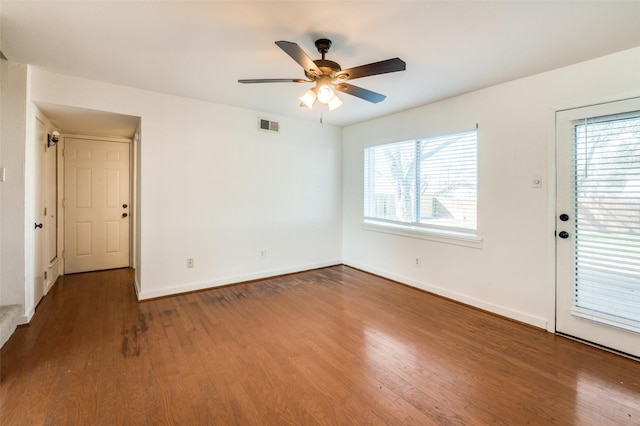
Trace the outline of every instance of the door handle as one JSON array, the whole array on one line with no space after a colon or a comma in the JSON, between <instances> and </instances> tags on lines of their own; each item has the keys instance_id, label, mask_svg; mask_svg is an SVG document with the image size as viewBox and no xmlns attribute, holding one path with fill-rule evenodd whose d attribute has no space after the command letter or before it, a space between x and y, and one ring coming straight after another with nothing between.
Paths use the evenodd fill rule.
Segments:
<instances>
[{"instance_id":1,"label":"door handle","mask_svg":"<svg viewBox=\"0 0 640 426\"><path fill-rule=\"evenodd\" d=\"M569 237L569 233L565 231L561 231L558 235L560 238L567 239Z\"/></svg>"},{"instance_id":2,"label":"door handle","mask_svg":"<svg viewBox=\"0 0 640 426\"><path fill-rule=\"evenodd\" d=\"M125 218L129 215L127 213L123 213L122 216L122 218Z\"/></svg>"},{"instance_id":3,"label":"door handle","mask_svg":"<svg viewBox=\"0 0 640 426\"><path fill-rule=\"evenodd\" d=\"M123 204L122 207L122 208L126 208L129 206L127 204Z\"/></svg>"},{"instance_id":4,"label":"door handle","mask_svg":"<svg viewBox=\"0 0 640 426\"><path fill-rule=\"evenodd\" d=\"M569 220L569 216L566 214L561 214L559 217L560 220L563 221L567 221Z\"/></svg>"},{"instance_id":5,"label":"door handle","mask_svg":"<svg viewBox=\"0 0 640 426\"><path fill-rule=\"evenodd\" d=\"M40 224L36 223L35 224L35 229L41 228L40 229L44 228L43 227L43 225L41 222Z\"/></svg>"}]
</instances>

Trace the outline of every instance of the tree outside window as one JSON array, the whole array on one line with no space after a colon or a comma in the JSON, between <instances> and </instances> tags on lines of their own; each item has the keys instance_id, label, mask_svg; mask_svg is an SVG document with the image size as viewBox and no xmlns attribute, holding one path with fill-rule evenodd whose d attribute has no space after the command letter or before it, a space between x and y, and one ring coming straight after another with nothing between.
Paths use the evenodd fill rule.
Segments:
<instances>
[{"instance_id":1,"label":"tree outside window","mask_svg":"<svg viewBox=\"0 0 640 426\"><path fill-rule=\"evenodd\" d=\"M477 130L439 137L402 142L370 147L365 150L365 218L430 227L476 229L477 203Z\"/></svg>"}]
</instances>

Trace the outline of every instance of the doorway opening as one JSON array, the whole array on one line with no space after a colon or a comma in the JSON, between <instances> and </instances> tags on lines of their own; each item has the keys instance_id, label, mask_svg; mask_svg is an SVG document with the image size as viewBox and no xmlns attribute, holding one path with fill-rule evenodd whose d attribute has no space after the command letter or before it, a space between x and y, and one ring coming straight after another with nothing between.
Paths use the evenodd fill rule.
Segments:
<instances>
[{"instance_id":1,"label":"doorway opening","mask_svg":"<svg viewBox=\"0 0 640 426\"><path fill-rule=\"evenodd\" d=\"M36 103L37 107L60 135L56 148L57 156L57 179L53 186L50 181L40 183L49 197L55 192L58 219L56 223L56 250L62 261L60 265L60 274L120 267L135 267L138 254L134 248L139 225L136 212L139 195L139 154L141 139L141 117L47 103ZM119 260L92 264L85 261L80 269L70 259L93 257L101 251L111 260L117 252ZM104 216L105 211L96 208L100 203L111 208L119 206L118 218ZM84 209L82 218L70 207L79 196L81 206L92 206ZM88 155L98 162L89 167L84 162ZM74 225L70 227L69 212L75 219ZM75 186L71 193L68 181L73 181ZM77 167L73 168L67 166L75 161ZM77 230L86 231L80 234Z\"/></svg>"}]
</instances>

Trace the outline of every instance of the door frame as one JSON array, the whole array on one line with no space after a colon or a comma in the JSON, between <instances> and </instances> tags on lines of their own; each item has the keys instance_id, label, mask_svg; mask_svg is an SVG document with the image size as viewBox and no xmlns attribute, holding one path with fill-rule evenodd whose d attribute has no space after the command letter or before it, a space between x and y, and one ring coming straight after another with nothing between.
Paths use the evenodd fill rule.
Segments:
<instances>
[{"instance_id":1,"label":"door frame","mask_svg":"<svg viewBox=\"0 0 640 426\"><path fill-rule=\"evenodd\" d=\"M58 200L60 195L58 191L61 177L58 165L59 157L57 144L49 146L47 137L54 129L49 119L36 107L34 111L33 131L34 147L32 195L33 209L33 219L37 221L39 216L43 225L40 248L34 241L34 272L33 280L39 279L35 270L36 252L40 253L41 262L38 262L42 277L41 284L34 284L42 287L37 289L37 293L42 293L42 297L46 296L60 274L58 267L60 263L60 255L62 248L60 237L60 219L58 215L53 219L49 213L53 208L60 212L60 204ZM55 258L50 258L48 249L52 242L50 228L55 227L58 231L56 241L56 254ZM55 182L56 186L56 192L51 194L48 180L51 176L51 155L56 168ZM38 193L41 197L40 203L47 209L46 217L43 210L36 212ZM38 140L37 130L38 122L44 126L44 132L42 140ZM39 154L43 163L38 167L37 163Z\"/></svg>"},{"instance_id":2,"label":"door frame","mask_svg":"<svg viewBox=\"0 0 640 426\"><path fill-rule=\"evenodd\" d=\"M31 288L31 297L35 307L46 293L47 281L45 274L49 266L49 262L45 260L45 250L48 244L48 227L47 218L44 212L46 205L46 190L45 177L46 179L45 167L47 159L47 139L48 125L47 120L37 114L34 121L33 170L33 203L32 207L34 225L39 223L40 229L34 228L31 223L26 223L33 233L33 259L32 268L33 278Z\"/></svg>"},{"instance_id":3,"label":"door frame","mask_svg":"<svg viewBox=\"0 0 640 426\"><path fill-rule=\"evenodd\" d=\"M130 205L129 214L131 218L129 222L129 268L135 268L135 250L135 217L133 216L136 211L136 204L135 181L134 140L130 138L120 137L99 136L86 134L61 133L59 145L58 166L59 177L58 184L58 219L59 231L58 238L62 240L61 245L62 261L60 265L61 275L66 273L64 260L66 247L65 244L66 231L65 226L66 213L64 205L65 193L65 156L64 154L66 138L75 139L88 139L100 141L126 143L129 145L129 191Z\"/></svg>"},{"instance_id":4,"label":"door frame","mask_svg":"<svg viewBox=\"0 0 640 426\"><path fill-rule=\"evenodd\" d=\"M546 289L547 309L547 320L546 331L556 334L556 321L557 303L556 296L557 292L556 271L557 264L556 241L556 218L560 214L557 207L557 170L558 164L556 156L557 144L557 117L558 113L569 110L611 103L640 96L640 91L633 91L624 94L595 98L587 98L569 103L559 104L550 106L547 117L547 170L546 174L547 180L547 220L546 224L547 234L547 281Z\"/></svg>"},{"instance_id":5,"label":"door frame","mask_svg":"<svg viewBox=\"0 0 640 426\"><path fill-rule=\"evenodd\" d=\"M547 331L594 346L623 355L624 353L581 338L568 335L557 330L558 290L557 276L558 260L556 232L561 231L556 228L558 215L562 213L558 208L557 196L558 176L557 169L559 164L557 154L558 144L562 142L558 138L558 115L564 112L586 108L593 108L640 98L640 91L634 91L623 95L598 99L564 106L553 107L549 117L547 153L548 165L548 200L549 212L547 220L549 238L548 243L548 274L549 282L554 284L550 290L549 297L552 301L549 305L549 311L547 327Z\"/></svg>"}]
</instances>

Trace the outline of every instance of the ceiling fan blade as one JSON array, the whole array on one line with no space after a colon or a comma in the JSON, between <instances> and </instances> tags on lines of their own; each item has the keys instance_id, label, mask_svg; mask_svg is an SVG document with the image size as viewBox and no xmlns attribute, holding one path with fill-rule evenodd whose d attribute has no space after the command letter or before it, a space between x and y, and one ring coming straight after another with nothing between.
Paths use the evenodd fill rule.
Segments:
<instances>
[{"instance_id":1,"label":"ceiling fan blade","mask_svg":"<svg viewBox=\"0 0 640 426\"><path fill-rule=\"evenodd\" d=\"M346 69L336 73L336 77L345 80L354 79L369 76L406 70L406 63L398 58L395 58Z\"/></svg>"},{"instance_id":2,"label":"ceiling fan blade","mask_svg":"<svg viewBox=\"0 0 640 426\"><path fill-rule=\"evenodd\" d=\"M295 43L286 41L276 41L275 44L279 46L279 47L305 69L305 72L317 75L321 75L322 73L320 70L299 45Z\"/></svg>"},{"instance_id":3,"label":"ceiling fan blade","mask_svg":"<svg viewBox=\"0 0 640 426\"><path fill-rule=\"evenodd\" d=\"M242 79L237 82L247 84L252 83L275 83L288 82L301 83L312 82L311 80L299 79Z\"/></svg>"},{"instance_id":4,"label":"ceiling fan blade","mask_svg":"<svg viewBox=\"0 0 640 426\"><path fill-rule=\"evenodd\" d=\"M340 83L335 86L335 90L352 95L368 101L374 103L378 103L384 100L387 96L360 87L345 83Z\"/></svg>"}]
</instances>

